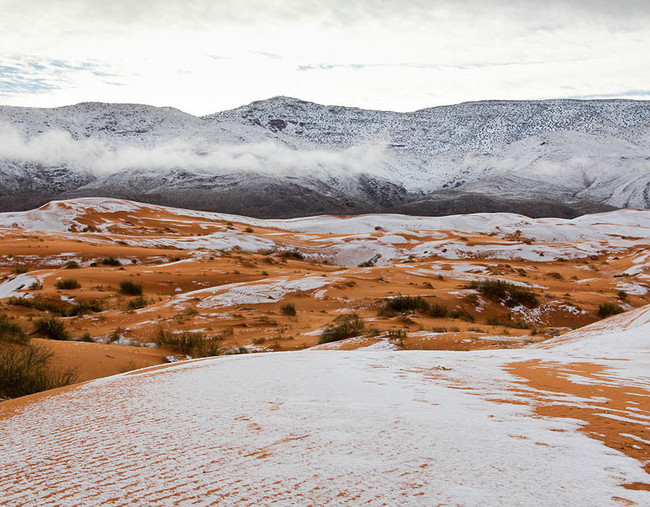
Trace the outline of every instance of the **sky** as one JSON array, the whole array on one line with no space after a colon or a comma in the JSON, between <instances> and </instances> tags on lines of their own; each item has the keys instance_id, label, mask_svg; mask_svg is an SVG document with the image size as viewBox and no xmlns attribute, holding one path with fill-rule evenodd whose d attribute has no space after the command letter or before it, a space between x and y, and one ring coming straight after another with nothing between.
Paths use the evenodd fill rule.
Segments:
<instances>
[{"instance_id":1,"label":"sky","mask_svg":"<svg viewBox=\"0 0 650 507\"><path fill-rule=\"evenodd\" d=\"M89 101L141 103L174 107L199 116L282 94L320 103L399 111L470 101L495 99L602 98L650 99L650 1L639 0L327 0L0 0L0 104L41 107L52 107Z\"/></svg>"}]
</instances>

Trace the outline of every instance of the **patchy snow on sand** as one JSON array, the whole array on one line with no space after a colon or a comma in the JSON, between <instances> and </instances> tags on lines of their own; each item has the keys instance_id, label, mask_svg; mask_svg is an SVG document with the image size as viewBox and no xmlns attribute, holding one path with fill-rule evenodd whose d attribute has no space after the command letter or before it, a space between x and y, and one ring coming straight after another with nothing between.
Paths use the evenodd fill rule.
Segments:
<instances>
[{"instance_id":1,"label":"patchy snow on sand","mask_svg":"<svg viewBox=\"0 0 650 507\"><path fill-rule=\"evenodd\" d=\"M37 278L25 274L21 274L12 279L0 284L0 299L12 297L22 297L27 295L23 292L18 292L29 287L34 283L40 283Z\"/></svg>"},{"instance_id":2,"label":"patchy snow on sand","mask_svg":"<svg viewBox=\"0 0 650 507\"><path fill-rule=\"evenodd\" d=\"M0 496L10 505L29 503L42 505L120 503L157 505L225 502L253 504L328 503L502 505L603 505L616 496L647 504L649 492L622 489L620 483L647 480L640 463L578 432L579 423L570 419L533 417L530 406L490 402L494 399L518 399L509 389L516 383L502 368L511 358L502 351L486 353L359 351L305 351L225 357L189 362L102 379L45 398L3 421L0 431ZM473 389L450 389L460 381Z\"/></svg>"},{"instance_id":3,"label":"patchy snow on sand","mask_svg":"<svg viewBox=\"0 0 650 507\"><path fill-rule=\"evenodd\" d=\"M244 282L229 284L188 292L173 298L162 306L176 306L181 305L200 295L202 300L196 305L201 308L216 308L247 304L271 303L281 301L286 294L301 291L310 291L340 281L340 278L317 276L304 276L306 277L291 280L286 277L277 278L270 282L259 283L249 282Z\"/></svg>"}]
</instances>

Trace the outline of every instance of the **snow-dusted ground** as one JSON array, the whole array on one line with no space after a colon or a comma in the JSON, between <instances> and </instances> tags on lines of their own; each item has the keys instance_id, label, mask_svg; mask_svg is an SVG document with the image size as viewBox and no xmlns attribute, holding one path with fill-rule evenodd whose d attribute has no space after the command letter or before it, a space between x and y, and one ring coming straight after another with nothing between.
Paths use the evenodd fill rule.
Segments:
<instances>
[{"instance_id":1,"label":"snow-dusted ground","mask_svg":"<svg viewBox=\"0 0 650 507\"><path fill-rule=\"evenodd\" d=\"M105 231L110 227L121 229L126 233L119 239L132 245L172 247L194 252L200 249L213 250L240 250L252 252L285 248L287 243L310 243L306 251L310 259L327 261L338 265L351 266L376 258L378 265L410 256L421 257L436 256L452 260L471 258L549 261L561 258L581 258L606 252L613 253L650 243L650 210L621 210L584 216L571 220L549 218L535 219L509 213L484 213L438 217L416 217L404 215L380 214L344 217L322 216L282 220L265 220L233 215L176 209L108 198L85 198L66 201L54 201L35 211L0 213L0 227L43 231L52 234L85 229L83 217L97 211L139 213L154 220L166 222L209 224L224 229L204 236L139 236L130 234L131 227L125 218L111 218L111 214L103 216L105 223L97 229ZM278 229L287 233L244 233L223 227L224 222L235 222L262 228ZM495 239L486 240L483 235L480 245L460 238L475 234L491 234ZM100 234L79 234L79 240L100 242L108 240ZM629 269L639 273L647 266L641 253L638 266ZM174 216L173 220L158 217L162 213Z\"/></svg>"},{"instance_id":2,"label":"snow-dusted ground","mask_svg":"<svg viewBox=\"0 0 650 507\"><path fill-rule=\"evenodd\" d=\"M309 351L222 357L183 363L97 380L24 406L0 426L0 496L6 505L174 504L243 503L252 505L297 503L516 505L606 505L621 497L647 506L650 492L625 490L621 483L648 482L648 476L637 461L578 431L580 420L534 416L533 408L521 392L584 407L599 400L554 392L537 391L503 369L510 363L537 358L550 363L598 362L610 368L609 383L649 388L650 306L560 337L555 347L469 352L433 351ZM643 414L630 413L621 416L647 425Z\"/></svg>"}]
</instances>

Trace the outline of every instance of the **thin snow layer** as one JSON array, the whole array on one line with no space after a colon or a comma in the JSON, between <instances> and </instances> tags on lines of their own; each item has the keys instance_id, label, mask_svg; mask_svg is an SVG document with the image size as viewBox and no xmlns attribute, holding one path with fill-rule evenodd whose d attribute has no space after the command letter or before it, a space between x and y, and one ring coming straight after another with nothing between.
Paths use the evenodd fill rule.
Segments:
<instances>
[{"instance_id":1,"label":"thin snow layer","mask_svg":"<svg viewBox=\"0 0 650 507\"><path fill-rule=\"evenodd\" d=\"M570 332L550 341L543 342L540 346L546 348L551 347L555 350L566 352L577 352L587 355L607 357L619 357L624 353L638 351L650 352L650 305L646 305L635 310L623 313Z\"/></svg>"},{"instance_id":2,"label":"thin snow layer","mask_svg":"<svg viewBox=\"0 0 650 507\"><path fill-rule=\"evenodd\" d=\"M269 239L260 237L250 234L241 234L229 231L227 232L218 232L203 236L197 237L192 237L168 238L164 237L140 239L129 239L128 243L132 246L163 247L171 247L186 250L197 250L201 249L212 250L232 250L239 249L249 252L256 252L267 250L276 246L275 242Z\"/></svg>"},{"instance_id":3,"label":"thin snow layer","mask_svg":"<svg viewBox=\"0 0 650 507\"><path fill-rule=\"evenodd\" d=\"M501 368L513 358L503 353L305 351L214 358L98 380L25 406L18 414L4 420L0 432L0 496L5 504L86 505L134 503L152 505L225 503L230 504L335 503L505 505L604 505L616 496L647 504L650 493L623 489L619 484L648 479L638 462L576 431L580 424L570 419L533 417L529 407L487 400L506 397L514 379ZM449 388L461 378L472 390Z\"/></svg>"},{"instance_id":4,"label":"thin snow layer","mask_svg":"<svg viewBox=\"0 0 650 507\"><path fill-rule=\"evenodd\" d=\"M315 276L306 276L302 278L290 280L286 277L278 278L271 282L259 283L242 282L207 288L182 294L174 298L164 306L174 305L185 302L199 295L204 296L197 306L201 308L218 308L236 305L269 303L278 302L288 293L313 290L337 282L338 278Z\"/></svg>"},{"instance_id":5,"label":"thin snow layer","mask_svg":"<svg viewBox=\"0 0 650 507\"><path fill-rule=\"evenodd\" d=\"M39 279L22 274L12 279L0 284L0 299L4 298L25 296L25 294L19 291L24 288L27 288L34 283L38 283Z\"/></svg>"}]
</instances>

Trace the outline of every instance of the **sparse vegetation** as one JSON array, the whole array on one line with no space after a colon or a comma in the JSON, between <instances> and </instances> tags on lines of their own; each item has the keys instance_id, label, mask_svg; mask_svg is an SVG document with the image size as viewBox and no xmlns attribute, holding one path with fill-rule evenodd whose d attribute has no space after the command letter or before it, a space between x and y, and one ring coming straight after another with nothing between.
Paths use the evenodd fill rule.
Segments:
<instances>
[{"instance_id":1,"label":"sparse vegetation","mask_svg":"<svg viewBox=\"0 0 650 507\"><path fill-rule=\"evenodd\" d=\"M365 329L365 322L356 313L338 316L333 323L327 325L320 338L319 343L327 343L341 340L352 337L361 335Z\"/></svg>"},{"instance_id":2,"label":"sparse vegetation","mask_svg":"<svg viewBox=\"0 0 650 507\"><path fill-rule=\"evenodd\" d=\"M428 312L430 307L429 303L421 297L404 296L400 295L392 298L385 299L382 307L379 312L379 316L392 317L399 313L400 314L417 311L422 312Z\"/></svg>"},{"instance_id":3,"label":"sparse vegetation","mask_svg":"<svg viewBox=\"0 0 650 507\"><path fill-rule=\"evenodd\" d=\"M531 326L522 321L513 319L511 314L507 314L509 315L498 317L492 317L487 319L487 323L488 325L519 329L530 329Z\"/></svg>"},{"instance_id":4,"label":"sparse vegetation","mask_svg":"<svg viewBox=\"0 0 650 507\"><path fill-rule=\"evenodd\" d=\"M447 307L443 305L439 304L432 304L429 308L428 312L427 312L429 316L436 318L446 318L449 312Z\"/></svg>"},{"instance_id":5,"label":"sparse vegetation","mask_svg":"<svg viewBox=\"0 0 650 507\"><path fill-rule=\"evenodd\" d=\"M23 274L27 272L28 271L27 267L23 266L19 266L14 269L14 273L20 275L18 274Z\"/></svg>"},{"instance_id":6,"label":"sparse vegetation","mask_svg":"<svg viewBox=\"0 0 650 507\"><path fill-rule=\"evenodd\" d=\"M11 321L9 317L4 313L0 313L0 342L5 342L21 344L25 344L29 342L29 338L20 326L16 323Z\"/></svg>"},{"instance_id":7,"label":"sparse vegetation","mask_svg":"<svg viewBox=\"0 0 650 507\"><path fill-rule=\"evenodd\" d=\"M456 308L450 312L449 316L454 319L459 319L471 323L475 322L475 317L466 310L461 308Z\"/></svg>"},{"instance_id":8,"label":"sparse vegetation","mask_svg":"<svg viewBox=\"0 0 650 507\"><path fill-rule=\"evenodd\" d=\"M54 340L65 340L69 339L69 335L66 329L63 321L53 316L46 317L37 319L34 324L34 334L38 334Z\"/></svg>"},{"instance_id":9,"label":"sparse vegetation","mask_svg":"<svg viewBox=\"0 0 650 507\"><path fill-rule=\"evenodd\" d=\"M305 259L305 256L303 252L297 248L293 248L284 250L279 253L279 256L284 259L288 259L303 260Z\"/></svg>"},{"instance_id":10,"label":"sparse vegetation","mask_svg":"<svg viewBox=\"0 0 650 507\"><path fill-rule=\"evenodd\" d=\"M77 261L73 260L70 260L66 262L63 267L66 269L77 269L80 267Z\"/></svg>"},{"instance_id":11,"label":"sparse vegetation","mask_svg":"<svg viewBox=\"0 0 650 507\"><path fill-rule=\"evenodd\" d=\"M295 305L291 303L288 303L281 306L280 311L285 315L291 316L295 316L296 314L296 310Z\"/></svg>"},{"instance_id":12,"label":"sparse vegetation","mask_svg":"<svg viewBox=\"0 0 650 507\"><path fill-rule=\"evenodd\" d=\"M71 384L76 381L76 372L71 369L59 369L53 366L50 361L52 354L42 347L31 345L18 345L0 342L0 399L14 398Z\"/></svg>"},{"instance_id":13,"label":"sparse vegetation","mask_svg":"<svg viewBox=\"0 0 650 507\"><path fill-rule=\"evenodd\" d=\"M156 329L153 341L160 346L168 346L177 349L182 353L196 357L208 357L220 355L227 353L227 351L223 350L221 344L223 336L215 336L207 339L202 333L183 332L174 333L164 327L160 326Z\"/></svg>"},{"instance_id":14,"label":"sparse vegetation","mask_svg":"<svg viewBox=\"0 0 650 507\"><path fill-rule=\"evenodd\" d=\"M203 335L200 333L194 333L188 332L174 333L167 329L161 326L156 329L153 342L160 346L168 346L176 348L182 353L188 354L196 347L199 342L203 340Z\"/></svg>"},{"instance_id":15,"label":"sparse vegetation","mask_svg":"<svg viewBox=\"0 0 650 507\"><path fill-rule=\"evenodd\" d=\"M501 280L484 280L472 282L467 287L478 290L483 296L494 301L504 304L509 307L521 305L533 308L539 306L539 301L537 295L530 289L508 282Z\"/></svg>"},{"instance_id":16,"label":"sparse vegetation","mask_svg":"<svg viewBox=\"0 0 650 507\"><path fill-rule=\"evenodd\" d=\"M619 290L617 294L618 298L623 301L627 299L628 296L626 292L622 290Z\"/></svg>"},{"instance_id":17,"label":"sparse vegetation","mask_svg":"<svg viewBox=\"0 0 650 507\"><path fill-rule=\"evenodd\" d=\"M65 313L68 316L76 316L90 313L95 312L100 312L104 310L97 301L93 300L89 300L87 301L80 301L72 305Z\"/></svg>"},{"instance_id":18,"label":"sparse vegetation","mask_svg":"<svg viewBox=\"0 0 650 507\"><path fill-rule=\"evenodd\" d=\"M141 295L131 299L127 302L126 307L126 311L131 311L143 308L147 306L148 302L145 297Z\"/></svg>"},{"instance_id":19,"label":"sparse vegetation","mask_svg":"<svg viewBox=\"0 0 650 507\"><path fill-rule=\"evenodd\" d=\"M101 263L102 265L111 266L120 266L121 262L117 259L113 257L106 257L102 259Z\"/></svg>"},{"instance_id":20,"label":"sparse vegetation","mask_svg":"<svg viewBox=\"0 0 650 507\"><path fill-rule=\"evenodd\" d=\"M615 303L609 302L605 302L600 304L598 308L598 316L602 318L606 318L624 312L624 309Z\"/></svg>"},{"instance_id":21,"label":"sparse vegetation","mask_svg":"<svg viewBox=\"0 0 650 507\"><path fill-rule=\"evenodd\" d=\"M55 287L60 290L73 290L81 288L80 283L76 279L70 278L63 278L55 282Z\"/></svg>"},{"instance_id":22,"label":"sparse vegetation","mask_svg":"<svg viewBox=\"0 0 650 507\"><path fill-rule=\"evenodd\" d=\"M120 293L127 295L134 296L140 296L143 292L142 285L136 283L129 280L122 280L119 285L119 289Z\"/></svg>"}]
</instances>

